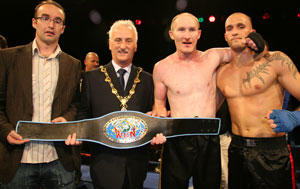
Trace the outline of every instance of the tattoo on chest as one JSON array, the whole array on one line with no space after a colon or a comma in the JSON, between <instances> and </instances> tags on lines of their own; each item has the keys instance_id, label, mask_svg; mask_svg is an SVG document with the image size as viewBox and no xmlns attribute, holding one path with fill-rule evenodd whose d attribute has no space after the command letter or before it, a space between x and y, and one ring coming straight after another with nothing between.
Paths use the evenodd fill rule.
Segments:
<instances>
[{"instance_id":1,"label":"tattoo on chest","mask_svg":"<svg viewBox=\"0 0 300 189\"><path fill-rule=\"evenodd\" d=\"M250 88L252 88L251 81L253 78L257 78L262 81L263 85L265 83L264 80L264 79L261 74L267 74L267 75L269 74L267 68L269 66L271 66L269 61L266 62L262 64L261 64L254 69L248 72L246 72L246 78L242 79L243 84L246 89L247 89L247 82Z\"/></svg>"},{"instance_id":2,"label":"tattoo on chest","mask_svg":"<svg viewBox=\"0 0 300 189\"><path fill-rule=\"evenodd\" d=\"M271 67L271 62L276 61L280 61L282 66L287 66L289 71L290 71L295 79L296 79L297 70L295 66L291 60L287 57L282 56L280 53L276 53L272 55L269 54L269 53L264 56L264 57L267 61L266 62L259 65L255 68L248 72L246 72L246 78L242 79L242 82L245 88L247 89L247 85L251 88L252 88L251 81L254 78L258 78L264 85L265 83L265 81L262 74L266 74L269 75L269 70L267 69L270 65Z\"/></svg>"}]
</instances>

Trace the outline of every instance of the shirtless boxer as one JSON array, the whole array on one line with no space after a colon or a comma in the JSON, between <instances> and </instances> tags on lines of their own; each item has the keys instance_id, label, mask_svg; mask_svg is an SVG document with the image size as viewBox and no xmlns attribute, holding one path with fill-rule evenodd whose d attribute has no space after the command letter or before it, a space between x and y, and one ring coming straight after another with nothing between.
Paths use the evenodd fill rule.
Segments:
<instances>
[{"instance_id":1,"label":"shirtless boxer","mask_svg":"<svg viewBox=\"0 0 300 189\"><path fill-rule=\"evenodd\" d=\"M217 73L217 85L224 96L225 96L228 103L232 124L232 141L229 148L229 188L292 188L293 186L291 171L291 163L289 158L290 152L287 145L285 133L275 133L266 120L265 115L268 110L277 109L281 109L283 103L284 93L284 89L288 90L293 96L300 100L300 78L299 73L294 64L288 56L283 53L278 51L270 52L264 52L262 57L258 57L254 58L254 52L250 50L242 43L242 39L246 37L249 33L253 31L251 20L248 16L242 13L234 13L227 18L225 25L225 39L231 48L232 54L232 61L228 64L222 66Z\"/></svg>"},{"instance_id":2,"label":"shirtless boxer","mask_svg":"<svg viewBox=\"0 0 300 189\"><path fill-rule=\"evenodd\" d=\"M187 13L181 13L173 18L171 25L171 29L169 32L171 39L175 41L176 52L157 63L154 68L153 75L155 90L154 89L155 102L152 113L153 116L167 116L166 99L170 102L171 117L191 117L214 118L216 114L216 70L220 63L229 62L231 59L231 54L229 49L211 49L203 52L196 49L197 42L201 34L200 26L197 18L191 14ZM168 139L164 146L161 175L161 188L188 188L189 177L193 176L193 180L194 188L220 188L220 175L221 170L220 163L220 151L219 136L188 136Z\"/></svg>"}]
</instances>

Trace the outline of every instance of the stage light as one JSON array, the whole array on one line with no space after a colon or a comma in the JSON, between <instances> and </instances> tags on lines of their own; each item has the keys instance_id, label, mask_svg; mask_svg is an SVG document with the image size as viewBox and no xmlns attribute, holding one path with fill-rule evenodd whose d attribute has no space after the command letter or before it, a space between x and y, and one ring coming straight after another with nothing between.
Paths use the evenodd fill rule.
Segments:
<instances>
[{"instance_id":1,"label":"stage light","mask_svg":"<svg viewBox=\"0 0 300 189\"><path fill-rule=\"evenodd\" d=\"M263 16L264 21L265 20L270 19L270 14L269 13L265 13Z\"/></svg>"},{"instance_id":2,"label":"stage light","mask_svg":"<svg viewBox=\"0 0 300 189\"><path fill-rule=\"evenodd\" d=\"M188 2L188 0L177 0L176 5L176 9L179 11L183 11L187 8Z\"/></svg>"},{"instance_id":3,"label":"stage light","mask_svg":"<svg viewBox=\"0 0 300 189\"><path fill-rule=\"evenodd\" d=\"M92 22L92 23L96 24L100 24L102 21L102 17L100 13L96 10L91 10L89 13L89 17Z\"/></svg>"},{"instance_id":4,"label":"stage light","mask_svg":"<svg viewBox=\"0 0 300 189\"><path fill-rule=\"evenodd\" d=\"M203 17L199 17L198 20L199 24L200 23L204 22L204 18Z\"/></svg>"},{"instance_id":5,"label":"stage light","mask_svg":"<svg viewBox=\"0 0 300 189\"><path fill-rule=\"evenodd\" d=\"M300 18L300 13L299 14L298 12L297 17Z\"/></svg>"},{"instance_id":6,"label":"stage light","mask_svg":"<svg viewBox=\"0 0 300 189\"><path fill-rule=\"evenodd\" d=\"M136 25L141 25L142 21L140 19L136 19L135 22Z\"/></svg>"},{"instance_id":7,"label":"stage light","mask_svg":"<svg viewBox=\"0 0 300 189\"><path fill-rule=\"evenodd\" d=\"M213 16L209 16L209 22L215 22L216 20L215 16L211 15Z\"/></svg>"}]
</instances>

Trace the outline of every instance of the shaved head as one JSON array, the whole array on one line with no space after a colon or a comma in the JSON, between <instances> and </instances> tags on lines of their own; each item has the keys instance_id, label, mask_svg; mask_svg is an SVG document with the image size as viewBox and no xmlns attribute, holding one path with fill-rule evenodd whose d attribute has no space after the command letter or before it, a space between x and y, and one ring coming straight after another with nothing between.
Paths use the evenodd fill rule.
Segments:
<instances>
[{"instance_id":1,"label":"shaved head","mask_svg":"<svg viewBox=\"0 0 300 189\"><path fill-rule=\"evenodd\" d=\"M171 31L175 31L174 30L176 24L176 20L180 17L192 17L190 18L194 19L195 22L197 26L197 29L200 29L200 25L197 18L193 15L189 13L185 12L180 14L179 14L172 19L171 26Z\"/></svg>"},{"instance_id":2,"label":"shaved head","mask_svg":"<svg viewBox=\"0 0 300 189\"><path fill-rule=\"evenodd\" d=\"M247 15L243 13L239 12L238 12L231 14L226 20L225 24L225 28L226 28L231 20L236 18L240 18L245 19L245 20L247 23L252 29L252 22L251 18Z\"/></svg>"}]
</instances>

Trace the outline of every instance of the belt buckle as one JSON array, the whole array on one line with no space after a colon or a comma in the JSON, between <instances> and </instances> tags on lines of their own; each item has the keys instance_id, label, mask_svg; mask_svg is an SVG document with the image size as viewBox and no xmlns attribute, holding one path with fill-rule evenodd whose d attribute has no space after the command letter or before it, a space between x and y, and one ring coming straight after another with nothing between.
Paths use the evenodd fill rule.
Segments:
<instances>
[{"instance_id":1,"label":"belt buckle","mask_svg":"<svg viewBox=\"0 0 300 189\"><path fill-rule=\"evenodd\" d=\"M256 146L256 142L252 139L246 139L246 142L247 146L251 146L252 147Z\"/></svg>"}]
</instances>

